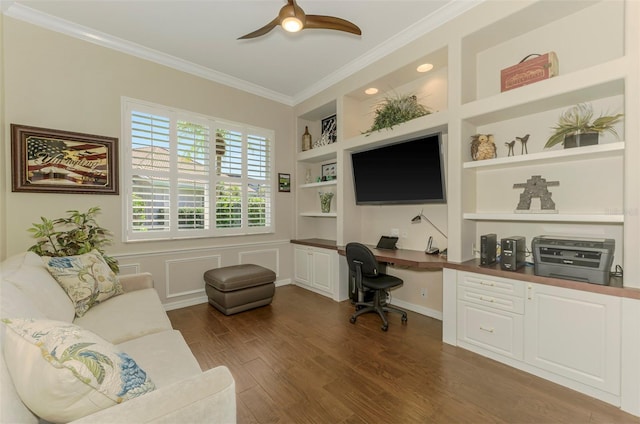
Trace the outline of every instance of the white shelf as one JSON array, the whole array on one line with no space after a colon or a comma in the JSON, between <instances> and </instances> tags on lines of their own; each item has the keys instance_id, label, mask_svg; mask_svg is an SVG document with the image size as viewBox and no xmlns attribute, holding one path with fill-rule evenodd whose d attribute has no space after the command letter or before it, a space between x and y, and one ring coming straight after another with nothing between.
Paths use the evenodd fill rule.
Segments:
<instances>
[{"instance_id":1,"label":"white shelf","mask_svg":"<svg viewBox=\"0 0 640 424\"><path fill-rule=\"evenodd\" d=\"M304 162L317 163L329 160L335 159L337 156L337 146L339 142L334 143L318 147L306 151L298 152L298 161Z\"/></svg>"},{"instance_id":2,"label":"white shelf","mask_svg":"<svg viewBox=\"0 0 640 424\"><path fill-rule=\"evenodd\" d=\"M302 184L301 183L300 188L312 188L316 187L333 186L337 185L337 181L335 178L334 180L318 182Z\"/></svg>"},{"instance_id":3,"label":"white shelf","mask_svg":"<svg viewBox=\"0 0 640 424\"><path fill-rule=\"evenodd\" d=\"M335 218L337 217L337 213L333 212L334 213L310 212L303 212L305 213L300 213L300 216L307 217L314 217L331 218Z\"/></svg>"},{"instance_id":4,"label":"white shelf","mask_svg":"<svg viewBox=\"0 0 640 424\"><path fill-rule=\"evenodd\" d=\"M361 150L365 150L393 143L401 140L413 134L417 136L436 133L438 132L447 133L449 117L448 110L439 111L396 125L392 128L387 128L369 133L356 136L345 140L342 148L356 151Z\"/></svg>"},{"instance_id":5,"label":"white shelf","mask_svg":"<svg viewBox=\"0 0 640 424\"><path fill-rule=\"evenodd\" d=\"M505 168L518 164L532 164L538 162L544 162L545 164L558 163L565 163L572 160L594 159L596 158L609 157L617 155L622 156L625 146L625 142L617 142L590 146L580 147L558 150L551 150L537 153L492 159L477 161L465 162L462 167L466 169L477 168L490 168L492 169Z\"/></svg>"},{"instance_id":6,"label":"white shelf","mask_svg":"<svg viewBox=\"0 0 640 424\"><path fill-rule=\"evenodd\" d=\"M473 124L479 126L563 107L581 102L589 102L600 98L623 94L625 90L624 82L630 68L627 58L623 57L582 70L559 76L498 94L490 97L462 105L461 110L461 118Z\"/></svg>"},{"instance_id":7,"label":"white shelf","mask_svg":"<svg viewBox=\"0 0 640 424\"><path fill-rule=\"evenodd\" d=\"M587 223L610 223L615 224L620 223L624 223L624 215L618 214L573 214L551 213L506 213L491 212L487 213L467 213L463 214L463 219L482 221L526 221L549 222L564 222Z\"/></svg>"}]
</instances>

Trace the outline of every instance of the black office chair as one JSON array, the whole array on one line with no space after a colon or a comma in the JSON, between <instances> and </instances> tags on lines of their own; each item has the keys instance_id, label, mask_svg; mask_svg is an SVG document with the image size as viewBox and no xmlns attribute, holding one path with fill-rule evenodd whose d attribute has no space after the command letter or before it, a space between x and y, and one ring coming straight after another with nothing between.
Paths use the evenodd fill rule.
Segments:
<instances>
[{"instance_id":1,"label":"black office chair","mask_svg":"<svg viewBox=\"0 0 640 424\"><path fill-rule=\"evenodd\" d=\"M394 276L378 272L378 263L373 253L367 246L354 242L346 244L346 256L349 268L350 277L355 283L355 287L358 292L358 299L355 313L351 316L350 321L352 324L356 322L357 317L365 313L372 312L378 313L383 322L381 329L386 332L388 328L388 322L385 313L390 311L402 314L402 323L407 323L407 314L402 310L388 305L386 301L387 297L387 291L403 284L403 280ZM374 297L372 302L363 302L360 296L368 290L374 291Z\"/></svg>"}]
</instances>

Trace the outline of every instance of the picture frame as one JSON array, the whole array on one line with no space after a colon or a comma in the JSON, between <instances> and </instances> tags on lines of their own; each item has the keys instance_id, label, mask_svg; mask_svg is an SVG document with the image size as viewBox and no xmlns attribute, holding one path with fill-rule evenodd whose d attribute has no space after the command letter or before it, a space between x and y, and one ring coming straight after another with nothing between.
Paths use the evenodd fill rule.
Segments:
<instances>
[{"instance_id":1,"label":"picture frame","mask_svg":"<svg viewBox=\"0 0 640 424\"><path fill-rule=\"evenodd\" d=\"M323 164L321 168L321 173L322 181L333 180L337 179L337 173L336 168L337 162L332 162L334 163Z\"/></svg>"},{"instance_id":2,"label":"picture frame","mask_svg":"<svg viewBox=\"0 0 640 424\"><path fill-rule=\"evenodd\" d=\"M321 120L321 134L322 134L321 138L326 140L327 144L331 144L337 142L337 117L335 114Z\"/></svg>"},{"instance_id":3,"label":"picture frame","mask_svg":"<svg viewBox=\"0 0 640 424\"><path fill-rule=\"evenodd\" d=\"M278 191L281 192L290 192L291 190L291 178L290 174L284 173L278 173Z\"/></svg>"},{"instance_id":4,"label":"picture frame","mask_svg":"<svg viewBox=\"0 0 640 424\"><path fill-rule=\"evenodd\" d=\"M118 179L118 138L15 124L11 124L12 192L21 192L92 194L108 194L115 195L119 194Z\"/></svg>"}]
</instances>

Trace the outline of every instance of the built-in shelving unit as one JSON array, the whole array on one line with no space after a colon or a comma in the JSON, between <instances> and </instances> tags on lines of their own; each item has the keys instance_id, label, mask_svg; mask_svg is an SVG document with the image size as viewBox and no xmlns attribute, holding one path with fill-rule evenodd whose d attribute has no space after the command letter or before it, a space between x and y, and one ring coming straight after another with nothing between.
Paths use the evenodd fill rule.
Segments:
<instances>
[{"instance_id":1,"label":"built-in shelving unit","mask_svg":"<svg viewBox=\"0 0 640 424\"><path fill-rule=\"evenodd\" d=\"M317 139L321 120L332 114L337 114L338 134L336 143L297 153L298 181L302 180L308 168L316 179L323 164L335 162L339 177L334 186L301 184L298 189L296 238L313 237L335 239L338 243L362 237L354 223L362 220L362 209L355 205L349 154L389 144L413 134L442 132L447 143L449 260L464 261L471 259L481 234L492 232L502 236L522 234L529 240L540 234L570 233L601 238L615 238L617 264L625 266L625 282L640 288L640 265L625 260L627 248L637 249L636 237L628 232L640 229L637 216L629 213L629 192L640 187L629 175L637 175L627 167L638 149L622 141L639 138L638 125L626 120L615 127L621 139L608 134L601 136L600 145L569 149L543 147L560 114L569 107L581 102L590 102L597 114L623 113L627 116L639 115L638 100L629 94L630 88L638 86L638 24L630 18L637 13L635 2L615 1L561 1L495 2L489 1L470 10L462 17L418 40L331 90L298 106L298 131L301 135L306 125ZM556 77L500 93L500 71L533 52L543 52L556 51L560 65L560 74ZM376 105L384 98L414 92L419 100L430 108L431 114L386 130L364 133L372 125ZM558 214L514 213L521 192L513 188L514 183L522 183L534 175L540 175L550 181L559 181L559 186L550 187ZM494 134L498 152L497 158L478 161L471 160L470 139L475 134ZM335 195L330 215L317 213L316 188L333 191ZM518 142L510 156L505 143L530 134L527 151ZM414 72L418 63L432 62L435 68L425 75ZM370 86L389 88L374 96L364 95L364 89ZM336 217L327 224L326 216Z\"/></svg>"},{"instance_id":2,"label":"built-in shelving unit","mask_svg":"<svg viewBox=\"0 0 640 424\"><path fill-rule=\"evenodd\" d=\"M627 288L640 288L640 263L637 259L640 241L640 122L635 118L640 116L640 2L629 0L527 0L515 2L487 0L332 87L296 106L298 135L303 133L306 125L317 139L321 120L336 113L339 134L336 143L296 154L298 182L303 180L308 169L316 179L324 164L336 162L337 178L334 185L302 184L297 187L296 238L334 239L339 247L349 240L370 240L419 212L392 206L377 207L357 206L354 199L350 153L390 144L414 135L442 132L447 170L446 241L449 261L462 263L475 258L481 234L496 233L499 238L522 234L529 243L534 236L546 235L615 239L614 263L625 270L621 283ZM545 150L544 146L562 112L577 103L591 103L596 116L623 113L626 118L615 127L619 137L604 133L596 146L565 149L559 145ZM640 394L635 363L640 347L640 338L634 330L622 328L625 332L613 345L623 342L622 365L614 365L624 381L612 388L576 387L572 381L576 375L556 380L640 415ZM531 53L556 52L559 62L559 76L504 92L500 88L500 72ZM411 92L434 113L379 132L363 134L373 124L375 105L383 98ZM555 183L548 187L558 213L534 213L539 207L533 203L530 212L515 213L522 189L518 188L535 174ZM460 327L456 327L458 284L456 273L444 270L443 339L450 344L460 342ZM470 140L476 134L493 134L497 148L497 158L472 161ZM319 214L319 191L333 190L335 196L330 214ZM637 320L639 307L629 302L622 303L623 322ZM408 228L407 235L424 238L428 225ZM418 63L433 62L434 71L424 74L414 72ZM579 284L561 294L567 299L558 310L562 315ZM508 152L507 143L529 134L527 148L516 141L513 151ZM371 85L384 89L376 96L367 96L362 92ZM430 205L417 205L430 215L440 210ZM513 273L514 285L520 285L518 273ZM370 219L382 221L382 225L371 225ZM534 295L525 300L535 306ZM570 332L574 325L570 323L564 329ZM518 367L510 358L505 363Z\"/></svg>"}]
</instances>

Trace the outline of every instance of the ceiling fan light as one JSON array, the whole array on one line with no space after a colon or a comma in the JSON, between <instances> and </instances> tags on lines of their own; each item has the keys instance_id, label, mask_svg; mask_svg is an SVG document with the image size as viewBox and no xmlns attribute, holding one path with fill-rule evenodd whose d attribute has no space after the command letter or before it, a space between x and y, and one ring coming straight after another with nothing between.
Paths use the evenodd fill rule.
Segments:
<instances>
[{"instance_id":1,"label":"ceiling fan light","mask_svg":"<svg viewBox=\"0 0 640 424\"><path fill-rule=\"evenodd\" d=\"M297 32L301 30L303 26L302 22L296 17L288 17L284 19L283 19L280 25L284 28L283 29L289 32Z\"/></svg>"}]
</instances>

